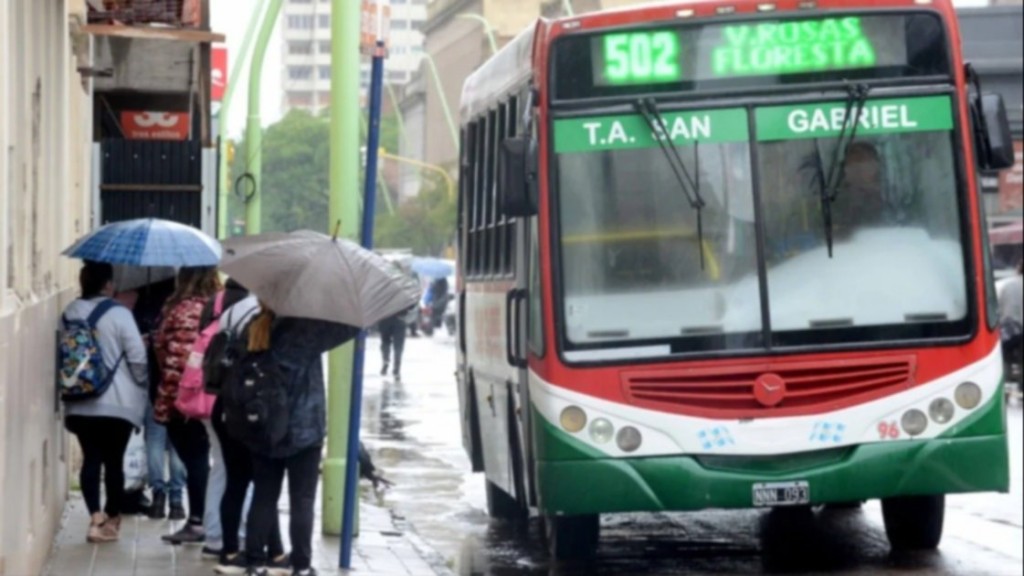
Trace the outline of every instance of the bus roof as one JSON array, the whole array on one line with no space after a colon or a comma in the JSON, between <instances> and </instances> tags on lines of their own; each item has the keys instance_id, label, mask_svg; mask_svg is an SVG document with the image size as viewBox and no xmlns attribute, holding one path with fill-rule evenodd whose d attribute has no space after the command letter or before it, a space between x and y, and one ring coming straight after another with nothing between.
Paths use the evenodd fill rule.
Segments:
<instances>
[{"instance_id":1,"label":"bus roof","mask_svg":"<svg viewBox=\"0 0 1024 576\"><path fill-rule=\"evenodd\" d=\"M537 45L569 31L625 25L647 21L678 21L684 18L703 18L719 16L717 9L729 6L735 14L765 15L772 13L810 12L811 10L876 9L884 7L931 8L953 19L946 24L956 31L955 13L950 0L679 0L657 0L643 4L628 5L590 13L553 19L541 18L529 26L475 71L464 83L460 106L461 123L467 123L504 99L509 93L530 80ZM954 34L950 41L957 44L959 36ZM770 13L765 11L766 6L772 6Z\"/></svg>"},{"instance_id":2,"label":"bus roof","mask_svg":"<svg viewBox=\"0 0 1024 576\"><path fill-rule=\"evenodd\" d=\"M515 87L528 82L531 74L534 43L538 31L547 26L548 21L540 18L536 23L528 27L473 73L464 83L460 107L461 122L466 123L501 100Z\"/></svg>"}]
</instances>

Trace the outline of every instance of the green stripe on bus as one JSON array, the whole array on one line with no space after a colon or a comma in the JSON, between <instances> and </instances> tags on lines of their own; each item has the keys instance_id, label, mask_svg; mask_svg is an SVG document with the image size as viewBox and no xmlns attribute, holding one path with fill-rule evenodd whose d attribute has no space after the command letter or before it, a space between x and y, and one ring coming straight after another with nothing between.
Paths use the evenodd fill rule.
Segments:
<instances>
[{"instance_id":1,"label":"green stripe on bus","mask_svg":"<svg viewBox=\"0 0 1024 576\"><path fill-rule=\"evenodd\" d=\"M870 135L951 130L953 125L951 98L947 95L929 97L867 100L860 115L858 135ZM823 103L757 108L756 113L757 137L759 141L774 141L813 138L827 138L838 137L843 127L846 110L846 102Z\"/></svg>"},{"instance_id":2,"label":"green stripe on bus","mask_svg":"<svg viewBox=\"0 0 1024 576\"><path fill-rule=\"evenodd\" d=\"M658 143L650 127L640 114L594 117L559 120L555 122L554 132L556 153L569 153L650 148L657 147ZM697 143L741 142L749 139L747 116L742 108L701 111L667 112L662 114L672 141L677 147Z\"/></svg>"}]
</instances>

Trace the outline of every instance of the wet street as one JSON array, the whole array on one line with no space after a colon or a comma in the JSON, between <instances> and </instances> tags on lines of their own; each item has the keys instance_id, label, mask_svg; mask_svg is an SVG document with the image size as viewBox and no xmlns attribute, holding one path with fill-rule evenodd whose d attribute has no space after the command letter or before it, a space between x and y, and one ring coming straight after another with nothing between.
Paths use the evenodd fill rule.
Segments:
<instances>
[{"instance_id":1,"label":"wet street","mask_svg":"<svg viewBox=\"0 0 1024 576\"><path fill-rule=\"evenodd\" d=\"M1022 421L1019 400L1009 408L1013 478L1011 495L985 494L948 497L944 542L938 552L900 555L890 553L878 503L870 503L860 510L824 510L813 513L744 511L667 514L610 515L602 518L602 537L597 559L585 565L555 565L546 559L535 518L526 528L489 522L486 512L483 476L469 473L469 461L462 450L456 386L454 341L446 336L407 340L403 383L380 377L379 341L368 342L363 431L365 441L379 467L395 485L384 497L385 503L406 519L425 541L443 555L458 576L621 575L840 573L845 574L905 574L1024 575L1022 476Z\"/></svg>"}]
</instances>

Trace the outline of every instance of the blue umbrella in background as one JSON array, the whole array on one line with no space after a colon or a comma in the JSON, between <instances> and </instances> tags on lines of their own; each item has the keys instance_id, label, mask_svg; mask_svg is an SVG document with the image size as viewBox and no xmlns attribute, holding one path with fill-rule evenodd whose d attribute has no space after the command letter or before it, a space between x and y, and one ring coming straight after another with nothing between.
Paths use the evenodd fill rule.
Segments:
<instances>
[{"instance_id":1,"label":"blue umbrella in background","mask_svg":"<svg viewBox=\"0 0 1024 576\"><path fill-rule=\"evenodd\" d=\"M221 247L219 242L196 228L168 220L154 219L138 219L108 224L83 237L62 253L66 256L84 260L118 265L152 267L198 267L217 266L221 259Z\"/></svg>"},{"instance_id":2,"label":"blue umbrella in background","mask_svg":"<svg viewBox=\"0 0 1024 576\"><path fill-rule=\"evenodd\" d=\"M413 271L422 276L434 278L444 278L453 275L454 271L454 267L451 262L436 258L417 257L412 259L411 267Z\"/></svg>"}]
</instances>

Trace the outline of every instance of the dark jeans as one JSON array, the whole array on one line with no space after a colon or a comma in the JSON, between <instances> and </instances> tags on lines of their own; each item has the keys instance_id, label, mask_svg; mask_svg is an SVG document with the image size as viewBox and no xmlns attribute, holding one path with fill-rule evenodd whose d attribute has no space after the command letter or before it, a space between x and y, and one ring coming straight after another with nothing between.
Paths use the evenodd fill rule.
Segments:
<instances>
[{"instance_id":1,"label":"dark jeans","mask_svg":"<svg viewBox=\"0 0 1024 576\"><path fill-rule=\"evenodd\" d=\"M124 507L124 456L134 426L126 420L105 417L67 416L66 426L69 431L76 435L82 449L84 459L80 475L80 484L89 513L94 514L100 511L100 478L102 469L106 490L107 502L104 510L109 517L119 517Z\"/></svg>"},{"instance_id":2,"label":"dark jeans","mask_svg":"<svg viewBox=\"0 0 1024 576\"><path fill-rule=\"evenodd\" d=\"M210 447L205 427L200 421L174 416L166 425L168 436L174 448L185 467L187 475L187 487L189 502L189 523L195 525L202 525L205 509L205 496L210 467Z\"/></svg>"},{"instance_id":3,"label":"dark jeans","mask_svg":"<svg viewBox=\"0 0 1024 576\"><path fill-rule=\"evenodd\" d=\"M311 567L315 501L322 450L322 445L318 444L288 458L273 459L258 455L253 455L253 467L255 486L254 496L249 516L246 543L246 553L250 566L263 566L267 561L262 552L267 546L272 525L278 515L277 504L281 494L284 476L287 470L289 486L291 557L293 567L297 572Z\"/></svg>"},{"instance_id":4,"label":"dark jeans","mask_svg":"<svg viewBox=\"0 0 1024 576\"><path fill-rule=\"evenodd\" d=\"M394 349L394 374L400 374L406 336L406 325L402 320L388 319L380 323L381 343L381 347L383 362L386 364L390 363L392 346Z\"/></svg>"},{"instance_id":5,"label":"dark jeans","mask_svg":"<svg viewBox=\"0 0 1024 576\"><path fill-rule=\"evenodd\" d=\"M225 493L221 501L220 512L223 531L223 541L222 556L232 555L240 551L239 535L241 521L246 495L249 485L253 480L253 462L252 455L248 448L228 433L222 420L223 411L220 398L214 404L212 415L212 424L221 445L227 478ZM281 536L278 514L273 514L265 553L271 558L282 556L285 552Z\"/></svg>"}]
</instances>

